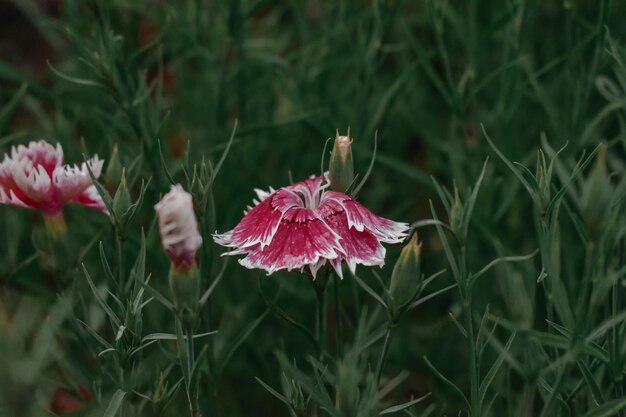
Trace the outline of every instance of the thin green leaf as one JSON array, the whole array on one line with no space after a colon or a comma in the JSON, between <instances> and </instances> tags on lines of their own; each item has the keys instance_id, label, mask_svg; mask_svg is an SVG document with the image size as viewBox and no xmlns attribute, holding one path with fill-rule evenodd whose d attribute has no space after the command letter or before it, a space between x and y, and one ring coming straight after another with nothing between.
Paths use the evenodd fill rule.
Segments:
<instances>
[{"instance_id":1,"label":"thin green leaf","mask_svg":"<svg viewBox=\"0 0 626 417\"><path fill-rule=\"evenodd\" d=\"M582 417L609 417L614 416L620 411L626 408L626 398L623 397L613 400L607 402L595 409L591 410L583 415Z\"/></svg>"},{"instance_id":2,"label":"thin green leaf","mask_svg":"<svg viewBox=\"0 0 626 417\"><path fill-rule=\"evenodd\" d=\"M87 324L79 319L76 319L78 323L82 325L96 340L106 348L109 349L113 349L115 350L112 345L103 338L94 330Z\"/></svg>"},{"instance_id":3,"label":"thin green leaf","mask_svg":"<svg viewBox=\"0 0 626 417\"><path fill-rule=\"evenodd\" d=\"M142 342L153 340L177 340L177 335L169 333L152 333L147 335L142 338ZM217 331L204 332L206 333L194 334L191 339L199 339L211 335L218 333ZM183 339L186 341L188 336L183 335Z\"/></svg>"},{"instance_id":4,"label":"thin green leaf","mask_svg":"<svg viewBox=\"0 0 626 417\"><path fill-rule=\"evenodd\" d=\"M357 195L366 182L370 175L372 171L374 164L376 160L377 152L377 137L378 133L376 130L374 137L374 147L370 163L367 170L365 174L358 185L354 188L350 194L353 198Z\"/></svg>"},{"instance_id":5,"label":"thin green leaf","mask_svg":"<svg viewBox=\"0 0 626 417\"><path fill-rule=\"evenodd\" d=\"M175 322L175 327L179 361L180 361L181 372L182 372L185 383L186 388L189 389L191 382L191 366L190 359L188 355L189 351L187 345L187 341L183 335L183 331L181 322L176 317Z\"/></svg>"},{"instance_id":6,"label":"thin green leaf","mask_svg":"<svg viewBox=\"0 0 626 417\"><path fill-rule=\"evenodd\" d=\"M486 139L489 144L494 151L511 171L518 179L524 186L530 195L534 202L536 207L540 207L541 205L538 199L535 191L531 185L517 169L513 163L497 148L487 133L484 125L481 122L481 128Z\"/></svg>"},{"instance_id":7,"label":"thin green leaf","mask_svg":"<svg viewBox=\"0 0 626 417\"><path fill-rule=\"evenodd\" d=\"M49 60L46 60L46 63L51 70L58 76L63 79L67 81L75 84L96 87L101 88L105 88L104 84L94 80L85 79L71 76L63 73L59 71L51 64Z\"/></svg>"},{"instance_id":8,"label":"thin green leaf","mask_svg":"<svg viewBox=\"0 0 626 417\"><path fill-rule=\"evenodd\" d=\"M267 384L257 377L255 377L255 380L260 384L269 392L275 397L289 407L291 407L291 404L287 398L275 390Z\"/></svg>"},{"instance_id":9,"label":"thin green leaf","mask_svg":"<svg viewBox=\"0 0 626 417\"><path fill-rule=\"evenodd\" d=\"M201 297L199 301L199 306L204 306L207 301L210 297L213 292L224 275L226 268L228 264L228 257L223 263L221 269L209 287L206 291Z\"/></svg>"},{"instance_id":10,"label":"thin green leaf","mask_svg":"<svg viewBox=\"0 0 626 417\"><path fill-rule=\"evenodd\" d=\"M483 380L480 384L479 390L480 404L483 404L488 390L491 385L505 358L504 352L508 352L515 338L516 333L512 333L504 347L504 351L499 356L485 376Z\"/></svg>"},{"instance_id":11,"label":"thin green leaf","mask_svg":"<svg viewBox=\"0 0 626 417\"><path fill-rule=\"evenodd\" d=\"M166 176L166 177L171 185L177 184L176 183L176 181L175 181L170 173L165 160L164 156L161 142L160 138L158 139L157 140L157 144L159 152L160 161Z\"/></svg>"},{"instance_id":12,"label":"thin green leaf","mask_svg":"<svg viewBox=\"0 0 626 417\"><path fill-rule=\"evenodd\" d=\"M463 226L464 234L467 235L470 221L477 199L478 193L485 175L489 159L487 158L484 163L480 174L477 180L467 201L465 209L463 212Z\"/></svg>"},{"instance_id":13,"label":"thin green leaf","mask_svg":"<svg viewBox=\"0 0 626 417\"><path fill-rule=\"evenodd\" d=\"M92 291L97 302L105 312L109 318L112 322L115 328L119 328L122 324L120 319L117 316L105 302L100 295L92 280L90 275L87 270L84 264L82 264L82 268L86 279Z\"/></svg>"},{"instance_id":14,"label":"thin green leaf","mask_svg":"<svg viewBox=\"0 0 626 417\"><path fill-rule=\"evenodd\" d=\"M115 417L117 414L120 408L127 393L124 391L118 389L113 395L102 417Z\"/></svg>"},{"instance_id":15,"label":"thin green leaf","mask_svg":"<svg viewBox=\"0 0 626 417\"><path fill-rule=\"evenodd\" d=\"M506 262L518 262L528 260L533 258L539 251L539 249L537 249L531 253L527 255L513 256L508 256L500 257L492 261L484 267L477 273L471 275L471 281L473 282L481 276L487 272L493 267L501 263Z\"/></svg>"},{"instance_id":16,"label":"thin green leaf","mask_svg":"<svg viewBox=\"0 0 626 417\"><path fill-rule=\"evenodd\" d=\"M327 150L328 143L333 139L331 138L327 138L324 145L322 154L320 162L320 168L321 176L324 177L325 169L325 158Z\"/></svg>"},{"instance_id":17,"label":"thin green leaf","mask_svg":"<svg viewBox=\"0 0 626 417\"><path fill-rule=\"evenodd\" d=\"M580 360L578 362L578 366L588 387L589 387L592 395L592 398L596 405L599 405L605 403L605 399L601 389L598 385L594 377L589 368L584 361Z\"/></svg>"},{"instance_id":18,"label":"thin green leaf","mask_svg":"<svg viewBox=\"0 0 626 417\"><path fill-rule=\"evenodd\" d=\"M224 369L229 361L237 350L243 343L252 333L265 318L269 312L269 310L267 310L255 320L234 339L224 348L225 354L219 359L220 374Z\"/></svg>"},{"instance_id":19,"label":"thin green leaf","mask_svg":"<svg viewBox=\"0 0 626 417\"><path fill-rule=\"evenodd\" d=\"M14 110L26 92L28 87L28 82L22 82L21 86L15 94L11 98L0 110L0 132L4 131L4 128L12 115Z\"/></svg>"},{"instance_id":20,"label":"thin green leaf","mask_svg":"<svg viewBox=\"0 0 626 417\"><path fill-rule=\"evenodd\" d=\"M430 396L432 394L430 393L427 394L414 400L401 404L390 407L383 410L378 414L381 415L396 413L400 411L402 411L414 405L419 403Z\"/></svg>"},{"instance_id":21,"label":"thin green leaf","mask_svg":"<svg viewBox=\"0 0 626 417\"><path fill-rule=\"evenodd\" d=\"M445 234L443 229L440 225L436 224L436 227L446 255L449 264L456 282L456 283L460 285L464 279L461 275L448 240ZM435 220L439 221L432 201L429 201L432 214Z\"/></svg>"},{"instance_id":22,"label":"thin green leaf","mask_svg":"<svg viewBox=\"0 0 626 417\"><path fill-rule=\"evenodd\" d=\"M214 169L210 184L212 184L219 172L229 152L235 137L236 132L238 124L238 120L236 120L232 130L231 135L226 147Z\"/></svg>"},{"instance_id":23,"label":"thin green leaf","mask_svg":"<svg viewBox=\"0 0 626 417\"><path fill-rule=\"evenodd\" d=\"M469 402L463 393L458 386L457 386L437 370L432 363L428 360L426 356L423 356L423 359L428 367L435 375L435 376L453 390L454 393L458 395L460 399L464 402L468 410L471 409Z\"/></svg>"},{"instance_id":24,"label":"thin green leaf","mask_svg":"<svg viewBox=\"0 0 626 417\"><path fill-rule=\"evenodd\" d=\"M353 273L352 275L357 283L362 288L379 303L386 309L388 309L388 307L384 300L368 285L355 274Z\"/></svg>"},{"instance_id":25,"label":"thin green leaf","mask_svg":"<svg viewBox=\"0 0 626 417\"><path fill-rule=\"evenodd\" d=\"M261 286L260 280L259 279L258 287L260 293L266 304L275 315L294 327L296 329L301 332L312 345L316 352L319 352L320 347L319 346L317 340L313 334L304 326L292 318L285 312L279 307L266 295Z\"/></svg>"},{"instance_id":26,"label":"thin green leaf","mask_svg":"<svg viewBox=\"0 0 626 417\"><path fill-rule=\"evenodd\" d=\"M168 310L173 311L175 310L175 305L164 296L146 282L139 281L139 284L153 297L168 309Z\"/></svg>"}]
</instances>

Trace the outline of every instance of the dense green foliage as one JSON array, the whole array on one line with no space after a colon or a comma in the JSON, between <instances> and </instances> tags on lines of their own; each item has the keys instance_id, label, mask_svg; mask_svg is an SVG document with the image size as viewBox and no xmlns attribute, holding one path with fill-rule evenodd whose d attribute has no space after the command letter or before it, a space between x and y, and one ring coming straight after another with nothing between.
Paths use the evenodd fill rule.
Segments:
<instances>
[{"instance_id":1,"label":"dense green foliage","mask_svg":"<svg viewBox=\"0 0 626 417\"><path fill-rule=\"evenodd\" d=\"M20 1L0 6L5 20L0 40L0 145L5 152L14 144L41 138L62 143L67 161L78 162L95 153L106 160L101 190L114 198L115 220L76 205L65 208L67 235L60 242L46 232L40 212L0 205L0 416L37 416L68 411L77 416L374 416L385 410L389 415L554 416L625 416L626 300L625 289L626 209L626 3L607 0L375 0L371 1L161 0ZM327 140L350 126L357 183L364 177L373 156L375 163L357 198L378 215L413 224L422 242L418 298L406 312L387 314L391 296L386 291L401 247L388 247L386 267L376 271L360 266L355 277L329 281L320 337L315 334L317 286L306 276L281 271L269 277L224 258L210 234L232 229L252 200L254 188L280 187L318 173L331 148ZM202 301L192 344L173 309L168 281L169 261L161 246L153 206L174 181L192 192L204 242L199 258ZM130 198L120 186L123 166ZM393 406L428 396L405 408Z\"/></svg>"}]
</instances>

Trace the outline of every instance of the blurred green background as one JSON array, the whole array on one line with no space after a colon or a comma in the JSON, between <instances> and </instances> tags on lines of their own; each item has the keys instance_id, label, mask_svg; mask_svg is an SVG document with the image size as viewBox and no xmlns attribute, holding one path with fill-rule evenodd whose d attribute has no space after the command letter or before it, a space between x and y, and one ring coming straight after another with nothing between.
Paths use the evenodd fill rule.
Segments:
<instances>
[{"instance_id":1,"label":"blurred green background","mask_svg":"<svg viewBox=\"0 0 626 417\"><path fill-rule=\"evenodd\" d=\"M175 180L185 182L181 169L187 154L191 162L218 161L236 124L235 139L215 184L215 228L221 232L233 228L252 199L254 188L280 187L318 173L326 139L349 129L354 140L355 168L362 175L367 170L377 134L378 151L374 170L358 199L372 211L394 220L409 222L431 217L429 199L441 210L430 176L450 188L454 182L462 192L476 181L486 157L495 155L482 135L482 124L498 148L510 159L533 167L542 133L554 150L566 145L560 156L568 164L603 140L610 142L609 169L623 170L626 73L626 2L603 0L378 0L370 1L126 0L0 1L0 144L5 152L12 144L40 138L63 143L67 162L80 162L83 152L109 160L115 144L136 196L141 178L151 178L140 217L131 224L127 249L129 259L136 257L142 228L146 230L152 284L166 290L168 263L154 228L152 206L169 187L160 152ZM407 369L411 376L389 398L400 401L432 391L438 412L455 413L462 406L423 364L424 354L448 377L467 390L467 358L460 335L447 314L461 308L452 291L417 308L401 325L391 345L388 374ZM221 415L288 415L285 409L254 380L255 375L274 386L280 385L274 349L281 348L294 358L308 355L305 339L270 314L240 347L226 368L219 385ZM531 200L500 159L491 157L473 221L467 258L473 271L500 255L530 253L538 246L530 222ZM308 281L286 273L270 280L231 261L211 301L214 323L220 330L216 348L267 309L258 291L259 279L270 295L282 284L279 306L305 323L314 323L314 299ZM43 228L38 213L0 206L0 294L6 307L4 328L6 332L25 297L43 308L56 299L33 255L31 231ZM480 312L488 303L491 312L521 325L543 327L544 311L534 311L534 290L541 267L532 262L505 269L482 281L475 290ZM82 351L90 342L70 339L53 354L56 364L43 370L43 386L55 386L60 379L69 391L78 384L108 393L97 351ZM77 206L65 210L70 235L86 251L83 258L95 280L102 282L96 242L103 239L107 251L112 250L112 232L107 220ZM419 234L423 242L423 267L428 274L447 267L436 231L426 229ZM347 278L340 284L347 317L357 318L354 282ZM170 320L153 311L143 325L151 331L171 331ZM581 251L572 245L566 270L578 270ZM496 401L493 415L505 415L512 404L505 395ZM384 277L388 277L399 248L389 248ZM120 178L113 174L103 182L112 191ZM446 274L434 286L441 289L453 281ZM215 256L223 250L205 239ZM43 388L43 400L53 389Z\"/></svg>"}]
</instances>

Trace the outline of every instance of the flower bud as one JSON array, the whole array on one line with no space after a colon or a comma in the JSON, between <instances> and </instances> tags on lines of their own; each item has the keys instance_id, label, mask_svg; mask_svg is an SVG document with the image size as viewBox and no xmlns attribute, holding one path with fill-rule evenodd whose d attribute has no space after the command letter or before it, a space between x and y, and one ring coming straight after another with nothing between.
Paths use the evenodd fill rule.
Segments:
<instances>
[{"instance_id":1,"label":"flower bud","mask_svg":"<svg viewBox=\"0 0 626 417\"><path fill-rule=\"evenodd\" d=\"M114 214L117 219L123 219L125 215L131 206L132 202L130 194L127 185L125 175L125 169L122 169L119 185L115 193L112 206Z\"/></svg>"},{"instance_id":2,"label":"flower bud","mask_svg":"<svg viewBox=\"0 0 626 417\"><path fill-rule=\"evenodd\" d=\"M597 156L596 163L583 185L580 204L584 220L592 240L602 234L604 227L608 220L609 211L613 194L613 190L606 166L606 144L602 142Z\"/></svg>"},{"instance_id":3,"label":"flower bud","mask_svg":"<svg viewBox=\"0 0 626 417\"><path fill-rule=\"evenodd\" d=\"M543 214L549 205L551 198L551 179L548 175L549 170L546 166L546 162L544 157L543 152L539 151L535 176L538 187L537 192L539 202L541 206L540 209Z\"/></svg>"},{"instance_id":4,"label":"flower bud","mask_svg":"<svg viewBox=\"0 0 626 417\"><path fill-rule=\"evenodd\" d=\"M299 382L293 379L289 380L285 377L286 380L285 383L287 393L287 397L290 405L296 417L305 417L309 415L308 410L309 405L309 401L305 397Z\"/></svg>"},{"instance_id":5,"label":"flower bud","mask_svg":"<svg viewBox=\"0 0 626 417\"><path fill-rule=\"evenodd\" d=\"M330 187L333 191L346 192L352 183L354 178L353 156L352 158L350 132L348 128L347 136L340 136L337 129L335 142L331 153L329 165L330 181Z\"/></svg>"},{"instance_id":6,"label":"flower bud","mask_svg":"<svg viewBox=\"0 0 626 417\"><path fill-rule=\"evenodd\" d=\"M418 240L417 233L414 233L407 244L403 248L399 258L396 263L392 272L389 290L389 306L392 317L395 321L403 309L405 307L414 300L419 291L421 284L421 267L420 262L421 244Z\"/></svg>"},{"instance_id":7,"label":"flower bud","mask_svg":"<svg viewBox=\"0 0 626 417\"><path fill-rule=\"evenodd\" d=\"M154 206L157 213L162 244L173 264L174 269L178 271L185 271L190 269L194 266L196 254L202 243L202 238L199 233L193 206L191 194L183 190L182 186L177 184Z\"/></svg>"},{"instance_id":8,"label":"flower bud","mask_svg":"<svg viewBox=\"0 0 626 417\"><path fill-rule=\"evenodd\" d=\"M119 184L123 175L122 170L123 170L121 162L119 155L117 144L116 143L113 147L109 160L105 174L105 179L106 183L110 191L118 184Z\"/></svg>"},{"instance_id":9,"label":"flower bud","mask_svg":"<svg viewBox=\"0 0 626 417\"><path fill-rule=\"evenodd\" d=\"M458 189L455 184L454 191L454 201L450 211L449 222L450 220L450 227L452 231L457 237L459 239L463 239L463 232L462 228L463 224L463 205L461 201Z\"/></svg>"}]
</instances>

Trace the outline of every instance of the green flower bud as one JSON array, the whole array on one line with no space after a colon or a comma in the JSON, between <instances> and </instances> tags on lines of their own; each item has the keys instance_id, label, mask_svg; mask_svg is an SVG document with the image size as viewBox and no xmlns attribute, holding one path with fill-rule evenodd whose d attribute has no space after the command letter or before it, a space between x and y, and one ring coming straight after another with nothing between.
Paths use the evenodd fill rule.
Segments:
<instances>
[{"instance_id":1,"label":"green flower bud","mask_svg":"<svg viewBox=\"0 0 626 417\"><path fill-rule=\"evenodd\" d=\"M298 417L306 417L308 414L308 402L305 398L304 394L300 385L296 380L290 379L292 380L286 380L287 397L294 413Z\"/></svg>"},{"instance_id":2,"label":"green flower bud","mask_svg":"<svg viewBox=\"0 0 626 417\"><path fill-rule=\"evenodd\" d=\"M449 218L450 222L450 227L453 232L457 237L459 239L463 239L463 205L461 201L458 189L455 184L454 189L454 201L451 209Z\"/></svg>"},{"instance_id":3,"label":"green flower bud","mask_svg":"<svg viewBox=\"0 0 626 417\"><path fill-rule=\"evenodd\" d=\"M329 165L330 179L330 187L333 191L346 192L352 183L354 178L354 172L352 152L351 147L350 131L348 127L347 136L340 136L337 129L335 142L331 153Z\"/></svg>"},{"instance_id":4,"label":"green flower bud","mask_svg":"<svg viewBox=\"0 0 626 417\"><path fill-rule=\"evenodd\" d=\"M602 143L597 156L596 163L589 176L583 185L580 204L584 220L590 235L594 239L601 235L608 220L609 211L613 194L613 190L606 166L606 154L607 148L605 143Z\"/></svg>"},{"instance_id":5,"label":"green flower bud","mask_svg":"<svg viewBox=\"0 0 626 417\"><path fill-rule=\"evenodd\" d=\"M194 263L190 268L176 269L173 265L170 271L169 280L170 290L173 296L178 316L184 327L191 327L197 319L197 309L199 297L200 284L199 273L198 269Z\"/></svg>"},{"instance_id":6,"label":"green flower bud","mask_svg":"<svg viewBox=\"0 0 626 417\"><path fill-rule=\"evenodd\" d=\"M394 320L397 320L403 309L414 300L418 293L421 286L421 264L420 260L421 244L418 239L417 233L414 233L407 244L403 248L399 258L396 263L392 272L389 290L389 302L390 312Z\"/></svg>"},{"instance_id":7,"label":"green flower bud","mask_svg":"<svg viewBox=\"0 0 626 417\"><path fill-rule=\"evenodd\" d=\"M132 204L132 200L127 186L125 175L125 169L122 169L121 174L119 185L114 196L112 206L115 217L120 221L124 221L124 216L128 211Z\"/></svg>"},{"instance_id":8,"label":"green flower bud","mask_svg":"<svg viewBox=\"0 0 626 417\"><path fill-rule=\"evenodd\" d=\"M122 172L123 170L121 162L118 151L116 143L113 147L109 160L105 174L105 180L107 185L112 189L115 185L119 184L122 178L123 174Z\"/></svg>"},{"instance_id":9,"label":"green flower bud","mask_svg":"<svg viewBox=\"0 0 626 417\"><path fill-rule=\"evenodd\" d=\"M546 165L545 160L541 151L539 153L536 172L536 179L538 186L538 194L542 212L544 212L548 206L551 198L551 178L548 178Z\"/></svg>"}]
</instances>

